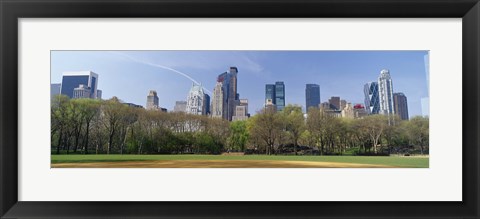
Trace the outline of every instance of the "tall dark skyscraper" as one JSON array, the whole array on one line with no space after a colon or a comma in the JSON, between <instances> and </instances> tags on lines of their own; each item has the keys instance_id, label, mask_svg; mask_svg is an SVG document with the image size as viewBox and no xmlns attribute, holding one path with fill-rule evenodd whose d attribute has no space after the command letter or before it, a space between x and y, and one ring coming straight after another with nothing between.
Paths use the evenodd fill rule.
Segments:
<instances>
[{"instance_id":1,"label":"tall dark skyscraper","mask_svg":"<svg viewBox=\"0 0 480 219\"><path fill-rule=\"evenodd\" d=\"M224 72L217 77L217 83L218 81L221 85L221 94L222 99L221 102L221 106L220 108L222 109L221 116L223 118L227 120L228 120L228 105L227 103L228 99L228 95L230 83L230 75L227 73L229 72Z\"/></svg>"},{"instance_id":2,"label":"tall dark skyscraper","mask_svg":"<svg viewBox=\"0 0 480 219\"><path fill-rule=\"evenodd\" d=\"M90 94L90 98L97 98L97 94L98 74L95 73L90 71L82 71L78 72L64 72L63 74L61 86L61 94L68 96L73 99L73 93L75 88L79 88L81 84L82 85L91 89Z\"/></svg>"},{"instance_id":3,"label":"tall dark skyscraper","mask_svg":"<svg viewBox=\"0 0 480 219\"><path fill-rule=\"evenodd\" d=\"M402 93L393 93L394 110L395 114L399 116L402 120L407 120L409 119L408 112L407 97Z\"/></svg>"},{"instance_id":4,"label":"tall dark skyscraper","mask_svg":"<svg viewBox=\"0 0 480 219\"><path fill-rule=\"evenodd\" d=\"M275 85L275 102L278 111L282 111L284 109L285 105L285 87L284 82L276 82Z\"/></svg>"},{"instance_id":5,"label":"tall dark skyscraper","mask_svg":"<svg viewBox=\"0 0 480 219\"><path fill-rule=\"evenodd\" d=\"M232 118L235 113L236 106L239 104L239 95L237 92L237 79L238 69L235 67L230 67L229 72L230 77L230 81L227 101L228 111L228 120L232 122Z\"/></svg>"},{"instance_id":6,"label":"tall dark skyscraper","mask_svg":"<svg viewBox=\"0 0 480 219\"><path fill-rule=\"evenodd\" d=\"M204 115L209 115L210 113L210 96L208 94L204 93L204 98L203 102L204 101L203 105L204 109L203 108Z\"/></svg>"},{"instance_id":7,"label":"tall dark skyscraper","mask_svg":"<svg viewBox=\"0 0 480 219\"><path fill-rule=\"evenodd\" d=\"M312 107L318 108L320 103L320 88L318 84L306 84L305 94L306 100L306 112L308 112L308 110L311 106Z\"/></svg>"}]
</instances>

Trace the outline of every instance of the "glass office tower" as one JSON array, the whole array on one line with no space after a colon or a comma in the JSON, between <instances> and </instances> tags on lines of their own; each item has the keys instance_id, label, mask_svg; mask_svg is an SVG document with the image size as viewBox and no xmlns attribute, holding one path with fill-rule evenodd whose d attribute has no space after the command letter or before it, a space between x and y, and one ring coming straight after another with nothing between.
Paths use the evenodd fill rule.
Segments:
<instances>
[{"instance_id":1,"label":"glass office tower","mask_svg":"<svg viewBox=\"0 0 480 219\"><path fill-rule=\"evenodd\" d=\"M272 103L275 104L275 98L276 100L275 91L275 85L273 84L266 84L265 91L265 101L264 101L266 104L267 100L272 100Z\"/></svg>"},{"instance_id":2,"label":"glass office tower","mask_svg":"<svg viewBox=\"0 0 480 219\"><path fill-rule=\"evenodd\" d=\"M376 82L371 82L364 85L365 104L365 108L368 114L378 114L380 110L379 96L378 89L378 83Z\"/></svg>"},{"instance_id":3,"label":"glass office tower","mask_svg":"<svg viewBox=\"0 0 480 219\"><path fill-rule=\"evenodd\" d=\"M75 88L78 88L81 84L85 85L91 89L90 98L97 98L97 94L98 74L95 73L91 71L81 71L77 72L64 72L63 74L61 86L61 94L68 96L73 99L73 93Z\"/></svg>"},{"instance_id":4,"label":"glass office tower","mask_svg":"<svg viewBox=\"0 0 480 219\"><path fill-rule=\"evenodd\" d=\"M405 93L395 93L393 94L394 104L394 110L397 115L403 120L407 120L409 119L408 110L407 97L403 94Z\"/></svg>"},{"instance_id":5,"label":"glass office tower","mask_svg":"<svg viewBox=\"0 0 480 219\"><path fill-rule=\"evenodd\" d=\"M306 112L308 112L308 109L311 107L319 108L320 100L320 88L318 84L306 84L305 92L306 102Z\"/></svg>"},{"instance_id":6,"label":"glass office tower","mask_svg":"<svg viewBox=\"0 0 480 219\"><path fill-rule=\"evenodd\" d=\"M285 105L285 87L284 82L276 82L275 85L275 102L278 111L282 111L284 109Z\"/></svg>"}]
</instances>

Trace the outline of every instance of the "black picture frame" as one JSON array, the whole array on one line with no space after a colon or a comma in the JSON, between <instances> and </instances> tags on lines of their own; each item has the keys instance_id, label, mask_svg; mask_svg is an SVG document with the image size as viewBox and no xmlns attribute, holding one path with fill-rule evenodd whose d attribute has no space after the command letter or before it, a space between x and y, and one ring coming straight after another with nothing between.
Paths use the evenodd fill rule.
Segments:
<instances>
[{"instance_id":1,"label":"black picture frame","mask_svg":"<svg viewBox=\"0 0 480 219\"><path fill-rule=\"evenodd\" d=\"M192 218L196 217L211 218L353 218L479 218L479 184L479 123L478 110L480 46L480 5L477 0L145 0L141 1L129 0L110 1L106 0L0 0L1 29L0 48L1 55L0 62L1 69L0 80L0 185L0 218L7 218L181 218ZM78 17L99 18L170 17L200 17L223 18L231 17L286 18L335 17L404 18L462 18L463 61L462 70L463 156L463 202L457 202L28 202L18 201L18 127L18 70L18 18L76 18Z\"/></svg>"}]
</instances>

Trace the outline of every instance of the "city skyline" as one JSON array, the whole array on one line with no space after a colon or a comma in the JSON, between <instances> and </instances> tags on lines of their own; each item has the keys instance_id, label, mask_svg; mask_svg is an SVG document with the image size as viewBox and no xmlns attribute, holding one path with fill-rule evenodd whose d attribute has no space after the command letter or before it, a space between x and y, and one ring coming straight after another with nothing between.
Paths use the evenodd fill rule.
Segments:
<instances>
[{"instance_id":1,"label":"city skyline","mask_svg":"<svg viewBox=\"0 0 480 219\"><path fill-rule=\"evenodd\" d=\"M353 104L364 103L364 85L377 79L381 69L389 69L391 76L394 81L393 86L394 92L403 92L408 98L408 111L410 116L421 115L421 98L428 97L425 65L423 57L429 53L425 51L134 51L52 51L52 83L61 83L61 73L71 71L91 71L101 75L97 86L103 90L102 95L105 100L115 96L124 101L141 105L145 104L145 96L149 90L157 90L159 98L159 105L172 111L177 101L186 101L192 82L201 84L207 94L212 95L215 85L217 76L232 66L238 67L238 81L234 87L241 96L232 98L248 99L249 105L248 111L254 114L265 105L265 86L279 81L284 82L285 90L285 105L294 104L302 106L305 112L305 84L318 84L320 88L320 102L327 102L331 97L336 96Z\"/></svg>"}]
</instances>

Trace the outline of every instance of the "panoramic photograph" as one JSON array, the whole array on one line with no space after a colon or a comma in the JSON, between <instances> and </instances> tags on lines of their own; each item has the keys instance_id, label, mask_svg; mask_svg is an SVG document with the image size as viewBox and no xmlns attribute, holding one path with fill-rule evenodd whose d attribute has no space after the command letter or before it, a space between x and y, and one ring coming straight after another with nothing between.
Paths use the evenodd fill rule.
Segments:
<instances>
[{"instance_id":1,"label":"panoramic photograph","mask_svg":"<svg viewBox=\"0 0 480 219\"><path fill-rule=\"evenodd\" d=\"M429 168L429 51L309 51L202 50L74 51L53 50L51 54L50 104L51 108L51 168Z\"/></svg>"}]
</instances>

